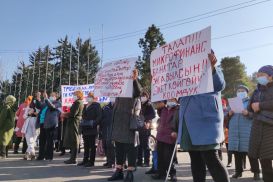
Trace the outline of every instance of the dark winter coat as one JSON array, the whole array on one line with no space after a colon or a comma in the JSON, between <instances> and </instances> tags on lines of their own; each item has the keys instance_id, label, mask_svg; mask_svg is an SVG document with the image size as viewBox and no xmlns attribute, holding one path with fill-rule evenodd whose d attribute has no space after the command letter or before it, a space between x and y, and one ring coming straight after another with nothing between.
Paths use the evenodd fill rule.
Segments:
<instances>
[{"instance_id":1,"label":"dark winter coat","mask_svg":"<svg viewBox=\"0 0 273 182\"><path fill-rule=\"evenodd\" d=\"M173 144L177 141L171 135L171 134L173 131L173 118L175 117L175 113L177 113L178 107L170 108L164 107L161 111L160 116L159 114L160 118L159 124L157 130L157 135L156 139L161 142L163 142L169 144Z\"/></svg>"},{"instance_id":2,"label":"dark winter coat","mask_svg":"<svg viewBox=\"0 0 273 182\"><path fill-rule=\"evenodd\" d=\"M90 126L85 126L81 127L81 133L84 135L97 135L97 126L100 125L101 118L102 114L102 110L100 104L96 102L93 102L92 104L87 107L87 106L88 105L84 106L82 118L84 120L91 120L95 121L94 125L92 127Z\"/></svg>"},{"instance_id":3,"label":"dark winter coat","mask_svg":"<svg viewBox=\"0 0 273 182\"><path fill-rule=\"evenodd\" d=\"M141 94L142 89L140 85L137 80L133 81L133 98L116 98L115 105L113 111L113 121L112 136L112 140L115 141L122 143L133 144L135 140L135 132L129 129L129 125L131 117L132 117L132 113L136 100Z\"/></svg>"},{"instance_id":4,"label":"dark winter coat","mask_svg":"<svg viewBox=\"0 0 273 182\"><path fill-rule=\"evenodd\" d=\"M254 113L253 117L254 117L253 125L252 125L250 141L249 152L249 156L254 158L267 159L273 160L273 83L270 83L267 87L261 86L259 84L258 88L254 92L252 97L250 101L249 110L249 111L253 112L252 107L251 109L251 104L255 102L259 102L260 104L260 110L258 113Z\"/></svg>"},{"instance_id":5,"label":"dark winter coat","mask_svg":"<svg viewBox=\"0 0 273 182\"><path fill-rule=\"evenodd\" d=\"M46 98L45 102L48 108L46 112L44 124L44 128L56 128L58 125L59 119L61 112L61 103L58 101L56 101L52 102L47 99Z\"/></svg>"},{"instance_id":6,"label":"dark winter coat","mask_svg":"<svg viewBox=\"0 0 273 182\"><path fill-rule=\"evenodd\" d=\"M100 127L101 139L108 141L112 140L111 139L111 132L113 124L112 125L113 120L112 119L113 111L113 107L112 103L109 103L109 104L103 107L102 111L102 115Z\"/></svg>"},{"instance_id":7,"label":"dark winter coat","mask_svg":"<svg viewBox=\"0 0 273 182\"><path fill-rule=\"evenodd\" d=\"M147 123L151 123L151 120L155 118L156 116L155 111L150 101L147 101L141 105L141 113L144 117L144 122ZM139 130L139 138L141 143L145 143L148 139L148 138L151 134L151 130L150 128L148 129L144 126L142 126L144 127Z\"/></svg>"}]
</instances>

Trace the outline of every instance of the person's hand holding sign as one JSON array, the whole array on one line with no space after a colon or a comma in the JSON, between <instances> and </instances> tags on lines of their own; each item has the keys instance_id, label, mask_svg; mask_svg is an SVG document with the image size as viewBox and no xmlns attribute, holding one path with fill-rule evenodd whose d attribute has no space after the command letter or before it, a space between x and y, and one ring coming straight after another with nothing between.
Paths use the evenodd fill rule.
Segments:
<instances>
[{"instance_id":1,"label":"person's hand holding sign","mask_svg":"<svg viewBox=\"0 0 273 182\"><path fill-rule=\"evenodd\" d=\"M44 91L43 96L46 100L47 98L48 100L48 96L46 92L45 93Z\"/></svg>"},{"instance_id":2,"label":"person's hand holding sign","mask_svg":"<svg viewBox=\"0 0 273 182\"><path fill-rule=\"evenodd\" d=\"M212 71L214 71L216 63L217 63L217 59L215 55L213 50L212 49L210 54L208 54L208 57L211 63Z\"/></svg>"},{"instance_id":3,"label":"person's hand holding sign","mask_svg":"<svg viewBox=\"0 0 273 182\"><path fill-rule=\"evenodd\" d=\"M133 80L137 80L138 76L138 71L139 70L135 69L133 71Z\"/></svg>"}]
</instances>

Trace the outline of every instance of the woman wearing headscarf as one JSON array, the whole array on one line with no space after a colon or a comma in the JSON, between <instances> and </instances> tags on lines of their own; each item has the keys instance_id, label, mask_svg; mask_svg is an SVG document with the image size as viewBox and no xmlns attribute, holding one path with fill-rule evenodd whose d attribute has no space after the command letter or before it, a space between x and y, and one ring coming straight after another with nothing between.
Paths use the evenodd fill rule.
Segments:
<instances>
[{"instance_id":1,"label":"woman wearing headscarf","mask_svg":"<svg viewBox=\"0 0 273 182\"><path fill-rule=\"evenodd\" d=\"M13 135L15 122L15 112L14 105L16 101L16 98L13 96L9 95L5 100L4 106L2 108L0 114L0 159L5 159L7 154L7 147L11 141Z\"/></svg>"},{"instance_id":2,"label":"woman wearing headscarf","mask_svg":"<svg viewBox=\"0 0 273 182\"><path fill-rule=\"evenodd\" d=\"M257 88L254 92L250 100L250 103L247 111L255 113L253 115L254 120L252 126L250 139L249 152L249 157L254 158L259 158L261 163L263 178L264 182L272 182L273 178L272 159L273 161L273 66L269 65L260 68L257 74L257 79L258 83Z\"/></svg>"},{"instance_id":3,"label":"woman wearing headscarf","mask_svg":"<svg viewBox=\"0 0 273 182\"><path fill-rule=\"evenodd\" d=\"M249 90L245 85L238 85L236 93L238 98L242 99L243 104L245 109L240 113L234 113L231 109L228 114L230 119L229 122L229 143L228 148L229 146L229 151L233 152L235 157L235 174L231 177L236 178L242 177L242 175L244 164L244 159L246 156L248 152L250 135L253 117L252 119L252 113L251 113L246 110L248 106L250 100L248 96ZM254 162L257 163L259 162L256 160L255 161L250 159L251 169L251 170L254 174L254 180L260 180L260 175L259 164L255 165L252 165Z\"/></svg>"},{"instance_id":4,"label":"woman wearing headscarf","mask_svg":"<svg viewBox=\"0 0 273 182\"><path fill-rule=\"evenodd\" d=\"M153 175L152 178L156 180L160 180L166 178L167 173L175 146L177 135L173 131L174 121L175 115L178 115L178 109L179 107L176 99L171 99L169 100L168 100L165 107L161 109L161 111L159 115L160 119L159 124L157 130L157 134L156 138L157 142L158 166L157 174ZM177 181L176 176L176 171L174 167L174 163L171 164L170 175L170 181ZM178 123L178 117L176 117L177 119L175 119Z\"/></svg>"},{"instance_id":5,"label":"woman wearing headscarf","mask_svg":"<svg viewBox=\"0 0 273 182\"><path fill-rule=\"evenodd\" d=\"M22 140L23 136L22 132L21 131L23 126L26 119L24 117L25 112L26 108L30 105L33 98L32 96L28 96L24 102L25 103L20 104L20 105L16 113L17 119L18 117L15 130L16 140L15 138L14 153L17 154L18 152L19 146ZM27 143L25 137L23 143L22 153L25 154L25 153L27 149Z\"/></svg>"},{"instance_id":6,"label":"woman wearing headscarf","mask_svg":"<svg viewBox=\"0 0 273 182\"><path fill-rule=\"evenodd\" d=\"M38 136L36 130L36 124L37 116L39 111L35 106L34 102L32 101L30 105L25 108L25 112L24 117L25 121L23 126L21 132L26 140L27 144L27 149L26 153L24 157L25 160L31 159L31 160L35 159L35 148L37 136ZM27 97L30 98L32 98L32 96Z\"/></svg>"},{"instance_id":7,"label":"woman wearing headscarf","mask_svg":"<svg viewBox=\"0 0 273 182\"><path fill-rule=\"evenodd\" d=\"M77 155L79 144L79 125L82 118L82 114L84 106L83 103L83 92L81 91L75 91L74 94L74 103L73 103L69 113L65 113L64 116L66 116L68 118L66 126L66 130L64 138L64 147L67 148L71 149L71 155L70 159L65 161L66 164L76 164L77 162Z\"/></svg>"}]
</instances>

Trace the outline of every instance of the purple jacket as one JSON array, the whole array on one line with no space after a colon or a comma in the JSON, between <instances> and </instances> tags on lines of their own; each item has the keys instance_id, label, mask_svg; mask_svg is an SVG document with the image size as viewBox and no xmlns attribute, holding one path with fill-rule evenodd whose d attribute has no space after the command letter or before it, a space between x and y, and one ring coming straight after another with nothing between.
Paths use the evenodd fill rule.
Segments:
<instances>
[{"instance_id":1,"label":"purple jacket","mask_svg":"<svg viewBox=\"0 0 273 182\"><path fill-rule=\"evenodd\" d=\"M173 132L172 125L172 120L177 109L176 107L169 110L167 107L165 107L161 110L160 114L160 118L159 125L157 129L157 135L156 139L161 142L163 142L169 144L175 144L176 140L176 139L171 137L171 133Z\"/></svg>"}]
</instances>

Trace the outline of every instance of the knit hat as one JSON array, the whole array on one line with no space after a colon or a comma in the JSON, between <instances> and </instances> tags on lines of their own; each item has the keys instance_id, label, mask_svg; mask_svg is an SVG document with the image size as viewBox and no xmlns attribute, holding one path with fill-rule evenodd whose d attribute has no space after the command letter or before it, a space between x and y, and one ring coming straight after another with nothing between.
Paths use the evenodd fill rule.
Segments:
<instances>
[{"instance_id":1,"label":"knit hat","mask_svg":"<svg viewBox=\"0 0 273 182\"><path fill-rule=\"evenodd\" d=\"M249 92L249 88L247 86L243 85L239 85L237 88L237 91L239 89L243 89L247 91L247 94Z\"/></svg>"},{"instance_id":2,"label":"knit hat","mask_svg":"<svg viewBox=\"0 0 273 182\"><path fill-rule=\"evenodd\" d=\"M268 65L261 67L258 72L263 73L265 73L269 75L269 76L273 76L273 66L271 65Z\"/></svg>"}]
</instances>

